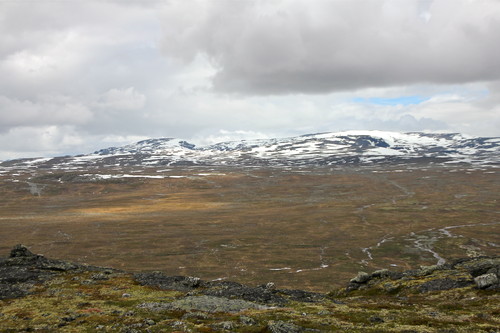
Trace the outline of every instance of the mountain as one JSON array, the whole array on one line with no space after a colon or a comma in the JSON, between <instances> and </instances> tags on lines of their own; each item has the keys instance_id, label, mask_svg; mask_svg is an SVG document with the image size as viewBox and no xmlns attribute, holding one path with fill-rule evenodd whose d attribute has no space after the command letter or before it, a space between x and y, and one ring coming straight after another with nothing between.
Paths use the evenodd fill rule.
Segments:
<instances>
[{"instance_id":1,"label":"mountain","mask_svg":"<svg viewBox=\"0 0 500 333\"><path fill-rule=\"evenodd\" d=\"M491 138L469 137L459 134L402 133L375 131L348 131L346 132L310 134L294 137L274 139L248 140L225 142L200 147L183 140L172 138L151 139L120 147L109 147L87 155L15 160L0 163L4 167L19 167L84 169L89 167L158 166L187 165L241 166L269 166L372 165L384 164L405 165L411 164L424 165L436 164L441 165L457 164L474 165L498 165L500 161L500 137Z\"/></svg>"}]
</instances>

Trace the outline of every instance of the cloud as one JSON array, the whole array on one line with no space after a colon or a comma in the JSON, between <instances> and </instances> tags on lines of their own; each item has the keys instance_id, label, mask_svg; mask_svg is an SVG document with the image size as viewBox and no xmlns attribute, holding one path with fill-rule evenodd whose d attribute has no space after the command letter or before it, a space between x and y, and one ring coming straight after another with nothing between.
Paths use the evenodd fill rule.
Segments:
<instances>
[{"instance_id":1,"label":"cloud","mask_svg":"<svg viewBox=\"0 0 500 333\"><path fill-rule=\"evenodd\" d=\"M37 2L15 1L0 2L0 76L9 80L0 80L0 91L10 94L26 98L35 92L41 94L65 93L70 94L101 93L114 87L126 87L135 86L134 79L140 78L142 72L137 67L147 68L158 64L147 58L147 52L155 47L159 26L155 17L155 6L145 7L129 2L124 3L113 1L45 1Z\"/></svg>"},{"instance_id":2,"label":"cloud","mask_svg":"<svg viewBox=\"0 0 500 333\"><path fill-rule=\"evenodd\" d=\"M449 84L495 80L500 79L500 65L496 55L500 53L500 2L493 0L476 1L458 0L436 0L432 2L423 0L329 1L315 1L309 2L294 0L256 2L222 0L218 1L173 1L166 7L163 17L164 38L162 48L166 55L179 57L188 62L198 54L206 54L217 71L213 78L214 86L218 91L252 94L321 93L353 89L425 83Z\"/></svg>"},{"instance_id":3,"label":"cloud","mask_svg":"<svg viewBox=\"0 0 500 333\"><path fill-rule=\"evenodd\" d=\"M91 152L106 146L119 145L150 137L176 137L199 142L289 136L317 132L357 129L375 129L405 131L448 131L479 135L500 135L500 87L498 54L499 54L499 1L433 0L314 1L298 0L243 1L224 0L113 1L0 1L0 159L27 156L48 156Z\"/></svg>"},{"instance_id":4,"label":"cloud","mask_svg":"<svg viewBox=\"0 0 500 333\"><path fill-rule=\"evenodd\" d=\"M41 126L54 124L67 125L84 124L91 120L93 114L87 107L67 96L59 95L55 95L41 96L34 101L13 99L0 95L0 130L7 128L21 126Z\"/></svg>"},{"instance_id":5,"label":"cloud","mask_svg":"<svg viewBox=\"0 0 500 333\"><path fill-rule=\"evenodd\" d=\"M85 146L85 140L73 127L68 125L58 126L51 125L47 126L20 126L12 128L5 132L0 132L0 141L2 144L1 155L3 159L10 159L28 157L36 157L60 155L61 151L73 152L76 147Z\"/></svg>"},{"instance_id":6,"label":"cloud","mask_svg":"<svg viewBox=\"0 0 500 333\"><path fill-rule=\"evenodd\" d=\"M100 100L97 105L103 108L108 108L122 110L135 110L143 108L145 104L146 100L146 96L140 93L133 87L122 89L118 89L114 88L110 90L103 94Z\"/></svg>"}]
</instances>

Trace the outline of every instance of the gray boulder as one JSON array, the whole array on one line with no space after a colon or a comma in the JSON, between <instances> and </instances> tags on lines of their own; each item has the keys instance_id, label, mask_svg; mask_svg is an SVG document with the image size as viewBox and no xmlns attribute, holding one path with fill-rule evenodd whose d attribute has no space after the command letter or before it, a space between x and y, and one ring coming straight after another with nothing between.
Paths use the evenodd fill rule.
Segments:
<instances>
[{"instance_id":1,"label":"gray boulder","mask_svg":"<svg viewBox=\"0 0 500 333\"><path fill-rule=\"evenodd\" d=\"M371 275L372 278L382 278L389 277L391 272L387 269L382 269L374 271Z\"/></svg>"},{"instance_id":2,"label":"gray boulder","mask_svg":"<svg viewBox=\"0 0 500 333\"><path fill-rule=\"evenodd\" d=\"M349 281L352 283L356 283L361 284L368 282L372 277L371 275L365 272L359 272L357 276Z\"/></svg>"},{"instance_id":3,"label":"gray boulder","mask_svg":"<svg viewBox=\"0 0 500 333\"><path fill-rule=\"evenodd\" d=\"M474 277L474 281L479 289L485 289L499 283L499 280L495 273L488 273L476 277L475 279Z\"/></svg>"},{"instance_id":4,"label":"gray boulder","mask_svg":"<svg viewBox=\"0 0 500 333\"><path fill-rule=\"evenodd\" d=\"M290 323L283 321L272 321L268 322L267 328L270 332L275 333L299 333L304 331L305 330L301 327L292 323Z\"/></svg>"}]
</instances>

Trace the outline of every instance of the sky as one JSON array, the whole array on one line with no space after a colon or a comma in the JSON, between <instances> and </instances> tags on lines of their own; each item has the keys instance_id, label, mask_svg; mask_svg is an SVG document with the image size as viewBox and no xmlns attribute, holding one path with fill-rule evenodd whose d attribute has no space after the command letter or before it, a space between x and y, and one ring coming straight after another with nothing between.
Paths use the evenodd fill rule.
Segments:
<instances>
[{"instance_id":1,"label":"sky","mask_svg":"<svg viewBox=\"0 0 500 333\"><path fill-rule=\"evenodd\" d=\"M147 138L175 137L201 145L230 140L284 137L311 133L357 130L456 132L474 136L500 136L500 0L113 0L0 0L0 160L28 157L89 153L101 148L126 144Z\"/></svg>"}]
</instances>

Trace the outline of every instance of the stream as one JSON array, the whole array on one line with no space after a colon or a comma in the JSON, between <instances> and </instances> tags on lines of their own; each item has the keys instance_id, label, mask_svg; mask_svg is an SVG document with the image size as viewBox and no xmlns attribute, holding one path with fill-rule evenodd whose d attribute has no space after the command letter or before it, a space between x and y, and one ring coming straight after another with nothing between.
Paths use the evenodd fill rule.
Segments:
<instances>
[{"instance_id":1,"label":"stream","mask_svg":"<svg viewBox=\"0 0 500 333\"><path fill-rule=\"evenodd\" d=\"M434 244L439 240L445 238L451 238L464 237L461 235L455 235L448 230L454 229L472 227L498 225L500 222L492 222L490 223L467 224L461 225L453 225L437 229L433 228L422 231L409 233L409 237L404 237L405 240L412 242L414 247L421 251L430 253L437 260L436 265L442 265L446 263L446 259L441 256L434 248ZM361 261L362 264L368 264L368 260L374 260L372 249L379 247L386 242L394 239L394 237L387 237L387 234L383 239L373 246L362 248L362 252L366 254L367 258ZM498 244L488 243L489 246L498 247Z\"/></svg>"}]
</instances>

